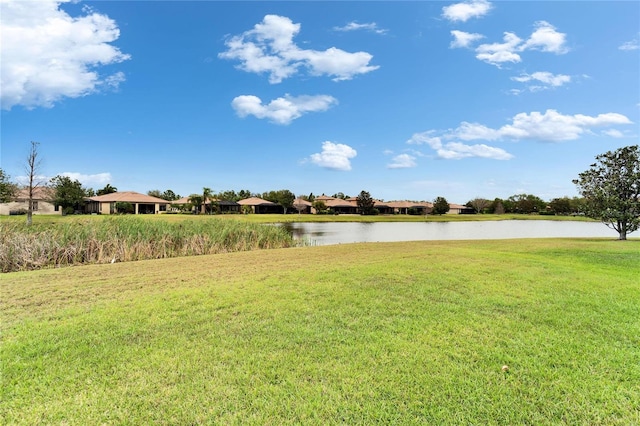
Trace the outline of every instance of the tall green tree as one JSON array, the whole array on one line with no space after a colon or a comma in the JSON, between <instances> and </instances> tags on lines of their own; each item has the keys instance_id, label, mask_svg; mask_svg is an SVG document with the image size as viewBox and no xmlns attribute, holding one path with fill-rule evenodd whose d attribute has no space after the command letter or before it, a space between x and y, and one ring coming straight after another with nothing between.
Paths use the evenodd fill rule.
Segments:
<instances>
[{"instance_id":1,"label":"tall green tree","mask_svg":"<svg viewBox=\"0 0 640 426\"><path fill-rule=\"evenodd\" d=\"M446 214L450 209L450 207L448 201L443 197L437 197L433 202L433 207L432 214L443 215L441 214Z\"/></svg>"},{"instance_id":2,"label":"tall green tree","mask_svg":"<svg viewBox=\"0 0 640 426\"><path fill-rule=\"evenodd\" d=\"M10 181L10 175L6 174L4 170L0 168L0 203L6 203L10 201L16 194L18 190L18 186Z\"/></svg>"},{"instance_id":3,"label":"tall green tree","mask_svg":"<svg viewBox=\"0 0 640 426\"><path fill-rule=\"evenodd\" d=\"M579 178L572 181L577 185L579 193L585 198L585 214L589 217L600 219L605 225L618 232L620 240L627 240L627 234L640 228L640 154L638 145L624 147L596 156L596 163L592 164L589 169L579 174Z\"/></svg>"},{"instance_id":4,"label":"tall green tree","mask_svg":"<svg viewBox=\"0 0 640 426\"><path fill-rule=\"evenodd\" d=\"M210 187L203 187L202 200L203 198L201 213L205 214L207 210L207 202L209 202L212 209L213 207L213 193Z\"/></svg>"},{"instance_id":5,"label":"tall green tree","mask_svg":"<svg viewBox=\"0 0 640 426\"><path fill-rule=\"evenodd\" d=\"M363 190L357 197L356 202L361 214L366 215L370 215L375 214L375 207L374 209L375 200L371 196L369 192Z\"/></svg>"},{"instance_id":6,"label":"tall green tree","mask_svg":"<svg viewBox=\"0 0 640 426\"><path fill-rule=\"evenodd\" d=\"M83 206L86 193L81 183L77 180L73 180L67 176L63 176L57 175L49 181L54 192L54 203L62 208L63 214L70 214L77 210L81 210Z\"/></svg>"}]
</instances>

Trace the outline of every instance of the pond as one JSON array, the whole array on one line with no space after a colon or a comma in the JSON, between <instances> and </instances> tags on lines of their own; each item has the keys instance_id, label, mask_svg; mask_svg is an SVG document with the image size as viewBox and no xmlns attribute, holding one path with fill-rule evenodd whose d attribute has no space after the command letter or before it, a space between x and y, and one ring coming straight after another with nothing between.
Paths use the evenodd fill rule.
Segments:
<instances>
[{"instance_id":1,"label":"pond","mask_svg":"<svg viewBox=\"0 0 640 426\"><path fill-rule=\"evenodd\" d=\"M326 245L365 242L391 242L425 240L466 240L489 239L544 238L579 238L600 237L617 239L617 232L598 222L559 221L543 220L506 220L501 221L439 222L374 222L370 223L354 222L305 223L301 222L283 224L296 239L307 240L312 245ZM629 238L638 237L639 231L627 235Z\"/></svg>"}]
</instances>

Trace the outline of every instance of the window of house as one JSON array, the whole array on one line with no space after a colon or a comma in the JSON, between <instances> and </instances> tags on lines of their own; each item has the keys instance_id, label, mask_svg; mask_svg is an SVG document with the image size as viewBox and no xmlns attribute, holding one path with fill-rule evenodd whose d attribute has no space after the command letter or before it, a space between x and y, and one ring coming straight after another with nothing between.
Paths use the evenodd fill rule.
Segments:
<instances>
[{"instance_id":1,"label":"window of house","mask_svg":"<svg viewBox=\"0 0 640 426\"><path fill-rule=\"evenodd\" d=\"M32 201L32 211L37 211L38 209L38 201Z\"/></svg>"}]
</instances>

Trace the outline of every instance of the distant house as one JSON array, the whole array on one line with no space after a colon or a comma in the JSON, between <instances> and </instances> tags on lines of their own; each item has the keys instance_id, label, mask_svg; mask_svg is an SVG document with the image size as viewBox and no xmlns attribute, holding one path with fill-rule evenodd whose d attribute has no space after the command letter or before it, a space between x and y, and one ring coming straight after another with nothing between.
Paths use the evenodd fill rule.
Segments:
<instances>
[{"instance_id":1,"label":"distant house","mask_svg":"<svg viewBox=\"0 0 640 426\"><path fill-rule=\"evenodd\" d=\"M108 214L114 214L118 212L118 206L122 207L126 203L130 204L133 210L132 213L137 214L156 214L166 212L168 207L171 203L170 201L131 191L124 191L86 198L85 212L89 213Z\"/></svg>"},{"instance_id":2,"label":"distant house","mask_svg":"<svg viewBox=\"0 0 640 426\"><path fill-rule=\"evenodd\" d=\"M393 213L398 214L408 214L425 215L431 212L433 208L433 204L428 202L399 201L391 201L385 204L393 208Z\"/></svg>"},{"instance_id":3,"label":"distant house","mask_svg":"<svg viewBox=\"0 0 640 426\"><path fill-rule=\"evenodd\" d=\"M251 209L253 213L259 214L280 213L284 213L284 207L279 204L256 197L252 197L238 201L238 204L242 206L247 206Z\"/></svg>"},{"instance_id":4,"label":"distant house","mask_svg":"<svg viewBox=\"0 0 640 426\"><path fill-rule=\"evenodd\" d=\"M232 201L223 200L215 199L207 199L205 204L208 206L212 205L216 205L219 213L239 213L241 209L241 205L236 202ZM184 197L177 200L171 201L170 204L175 207L176 206L185 206L191 203L189 199L191 197ZM196 207L192 207L191 210L193 211ZM208 207L207 210L209 211L212 209Z\"/></svg>"},{"instance_id":5,"label":"distant house","mask_svg":"<svg viewBox=\"0 0 640 426\"><path fill-rule=\"evenodd\" d=\"M448 214L473 214L476 212L473 208L462 205L450 203L449 206L450 208Z\"/></svg>"},{"instance_id":6,"label":"distant house","mask_svg":"<svg viewBox=\"0 0 640 426\"><path fill-rule=\"evenodd\" d=\"M48 214L62 214L62 209L55 205L53 201L54 197L53 190L48 187L39 187L34 189L32 204L33 208L32 212L35 215ZM29 193L28 187L18 191L15 197L8 203L0 203L0 215L24 214L28 209Z\"/></svg>"}]
</instances>

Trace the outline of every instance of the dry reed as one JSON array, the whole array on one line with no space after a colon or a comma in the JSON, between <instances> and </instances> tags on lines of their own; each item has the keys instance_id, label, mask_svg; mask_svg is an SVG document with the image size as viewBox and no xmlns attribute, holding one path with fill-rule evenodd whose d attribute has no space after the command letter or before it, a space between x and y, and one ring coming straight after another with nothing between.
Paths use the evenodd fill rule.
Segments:
<instances>
[{"instance_id":1,"label":"dry reed","mask_svg":"<svg viewBox=\"0 0 640 426\"><path fill-rule=\"evenodd\" d=\"M93 263L105 263L199 255L272 248L290 247L296 244L292 237L281 227L228 220L186 220L178 223L132 217L116 217L103 220L72 220L68 222L53 224L35 224L29 227L17 222L0 223L0 268L2 272L8 272Z\"/></svg>"}]
</instances>

